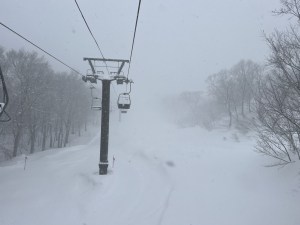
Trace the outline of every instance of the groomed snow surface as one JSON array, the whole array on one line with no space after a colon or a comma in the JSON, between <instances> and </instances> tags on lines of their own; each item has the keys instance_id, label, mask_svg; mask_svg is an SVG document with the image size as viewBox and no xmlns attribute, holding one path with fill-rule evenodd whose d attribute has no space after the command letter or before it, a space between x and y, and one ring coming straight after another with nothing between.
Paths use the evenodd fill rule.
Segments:
<instances>
[{"instance_id":1,"label":"groomed snow surface","mask_svg":"<svg viewBox=\"0 0 300 225\"><path fill-rule=\"evenodd\" d=\"M95 133L93 139L83 145L46 151L28 156L26 171L24 171L24 155L9 162L0 164L0 225L7 225L300 225L300 166L296 163L280 169L263 167L271 163L270 159L262 157L254 152L254 140L238 134L238 140L233 131L219 130L207 131L201 128L179 128L162 120L158 115L149 113L146 115L131 111L122 117L122 123L118 123L118 115L113 115L111 121L109 154L110 160L109 174L105 176L98 176L99 144L99 133ZM112 169L112 156L116 158L115 164Z\"/></svg>"}]
</instances>

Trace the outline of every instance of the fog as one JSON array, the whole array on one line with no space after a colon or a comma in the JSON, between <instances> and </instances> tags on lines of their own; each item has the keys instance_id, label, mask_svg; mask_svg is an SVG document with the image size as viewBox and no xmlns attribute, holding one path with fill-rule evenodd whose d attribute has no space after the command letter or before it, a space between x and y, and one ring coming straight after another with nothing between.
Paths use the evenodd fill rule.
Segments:
<instances>
[{"instance_id":1,"label":"fog","mask_svg":"<svg viewBox=\"0 0 300 225\"><path fill-rule=\"evenodd\" d=\"M250 59L263 63L269 51L262 36L264 32L269 33L276 27L280 29L287 24L286 20L272 15L271 11L279 7L279 2L272 0L258 0L246 1L240 0L194 1L172 0L161 1L153 0L142 2L130 76L135 82L133 92L135 98L161 97L167 94L177 94L187 90L194 91L204 89L206 76L218 71L223 68L227 68L242 59ZM12 28L74 68L84 74L89 67L87 62L82 61L82 57L101 57L96 46L87 30L74 1L3 0L0 9L0 21ZM131 44L138 1L98 1L94 0L86 1L78 1L78 2L106 58L116 58L129 59ZM1 26L0 44L7 49L15 49L38 50ZM57 71L64 71L68 69L45 55Z\"/></svg>"},{"instance_id":2,"label":"fog","mask_svg":"<svg viewBox=\"0 0 300 225\"><path fill-rule=\"evenodd\" d=\"M300 76L300 15L294 12L300 8L300 1L290 0L164 0L142 0L129 78L133 80L130 103L127 93L123 95L125 102L117 104L118 95L128 90L125 85L111 84L110 107L108 93L101 94L102 81L95 84L85 83L67 68L0 25L0 225L106 224L111 225L155 224L174 225L180 224L247 225L269 224L276 225L298 225L300 220L299 208L300 194ZM82 18L74 0L65 1L53 0L2 0L0 8L0 23L8 26L84 75L90 67L84 57L101 58L100 54ZM137 9L139 1L111 0L77 0L105 58L129 60ZM86 81L95 81L98 76L85 76ZM283 8L280 15L274 16L272 10ZM123 70L127 76L128 65Z\"/></svg>"}]
</instances>

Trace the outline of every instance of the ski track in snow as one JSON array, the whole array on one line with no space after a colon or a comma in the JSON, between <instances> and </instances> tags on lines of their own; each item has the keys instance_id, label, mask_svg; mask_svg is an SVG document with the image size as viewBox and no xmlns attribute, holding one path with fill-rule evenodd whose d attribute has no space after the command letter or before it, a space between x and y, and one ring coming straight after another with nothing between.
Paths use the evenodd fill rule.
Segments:
<instances>
[{"instance_id":1,"label":"ski track in snow","mask_svg":"<svg viewBox=\"0 0 300 225\"><path fill-rule=\"evenodd\" d=\"M178 129L160 124L159 132L149 124L138 126L132 129L125 123L112 124L109 155L116 157L114 168L110 168L107 176L98 176L99 142L99 133L88 144L68 148L51 150L28 156L27 169L23 170L24 158L20 157L0 165L0 225L138 225L201 225L298 225L300 220L299 211L300 191L300 175L292 172L299 170L298 164L281 170L263 168L264 159L252 152L253 141L240 138L239 144L222 136L231 136L223 131L210 132L199 129Z\"/></svg>"},{"instance_id":2,"label":"ski track in snow","mask_svg":"<svg viewBox=\"0 0 300 225\"><path fill-rule=\"evenodd\" d=\"M168 195L164 204L163 211L162 209L161 214L159 218L158 225L162 225L163 220L166 212L169 206L172 193L174 189L174 187L172 187L169 191Z\"/></svg>"},{"instance_id":3,"label":"ski track in snow","mask_svg":"<svg viewBox=\"0 0 300 225\"><path fill-rule=\"evenodd\" d=\"M126 211L126 216L131 218L126 218L130 221L127 225L134 224L155 224L155 220L160 221L156 224L160 224L163 218L164 213L167 209L170 196L172 190L172 186L170 176L166 170L161 162L155 162L158 160L153 160L153 158L148 156L141 150L137 150L137 152L130 157L129 161L133 166L132 168L135 172L139 178L139 182L141 185L139 195L135 196L136 202L129 207ZM149 199L149 194L150 190L156 198L154 199ZM136 215L136 214L140 215L137 218L133 219L132 215Z\"/></svg>"}]
</instances>

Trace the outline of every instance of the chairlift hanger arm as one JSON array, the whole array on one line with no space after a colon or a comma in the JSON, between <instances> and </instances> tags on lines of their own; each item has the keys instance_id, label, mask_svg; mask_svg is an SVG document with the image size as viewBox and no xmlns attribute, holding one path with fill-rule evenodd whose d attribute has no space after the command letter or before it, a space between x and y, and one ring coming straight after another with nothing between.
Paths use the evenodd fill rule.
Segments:
<instances>
[{"instance_id":1,"label":"chairlift hanger arm","mask_svg":"<svg viewBox=\"0 0 300 225\"><path fill-rule=\"evenodd\" d=\"M89 59L88 61L90 66L93 73L94 74L96 74L96 72L91 60Z\"/></svg>"},{"instance_id":2,"label":"chairlift hanger arm","mask_svg":"<svg viewBox=\"0 0 300 225\"><path fill-rule=\"evenodd\" d=\"M117 74L120 75L121 72L125 64L125 62L122 62L122 63L118 70Z\"/></svg>"},{"instance_id":3,"label":"chairlift hanger arm","mask_svg":"<svg viewBox=\"0 0 300 225\"><path fill-rule=\"evenodd\" d=\"M129 82L129 92L126 93L129 94L131 93L131 84L134 83L132 80L127 79L127 80L125 81L127 85Z\"/></svg>"}]
</instances>

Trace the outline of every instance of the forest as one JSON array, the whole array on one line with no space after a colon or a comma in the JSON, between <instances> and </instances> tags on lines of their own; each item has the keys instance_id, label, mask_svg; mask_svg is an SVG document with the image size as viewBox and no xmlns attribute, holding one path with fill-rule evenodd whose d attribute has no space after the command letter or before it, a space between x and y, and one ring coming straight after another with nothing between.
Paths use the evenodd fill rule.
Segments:
<instances>
[{"instance_id":1,"label":"forest","mask_svg":"<svg viewBox=\"0 0 300 225\"><path fill-rule=\"evenodd\" d=\"M83 131L87 129L87 124L92 122L93 115L90 109L91 100L89 88L81 81L81 77L71 72L55 72L51 67L44 57L39 56L37 52L30 52L23 50L11 50L7 51L2 47L0 47L0 63L5 79L9 96L9 104L7 108L7 113L11 120L5 123L1 123L0 132L1 143L0 144L0 160L10 159L20 154L31 154L37 151L42 151L52 148L61 148L67 146L70 135L76 135L80 136ZM7 120L7 115L3 115L3 120Z\"/></svg>"},{"instance_id":2,"label":"forest","mask_svg":"<svg viewBox=\"0 0 300 225\"><path fill-rule=\"evenodd\" d=\"M299 118L300 94L300 40L299 31L300 15L297 10L300 3L283 0L281 8L272 12L277 16L287 16L293 19L289 27L282 31L276 30L270 34L263 34L263 38L270 51L269 55L265 63L248 60L241 60L231 67L207 76L207 88L196 92L186 91L177 96L166 98L162 101L168 110L177 110L175 114L169 116L178 124L183 127L199 125L209 129L214 129L221 123L229 128L236 127L242 132L254 132L257 137L256 151L275 159L273 166L282 166L300 159L300 122ZM72 72L55 72L45 58L36 53L23 50L6 50L0 46L0 62L2 70L6 77L10 99L10 103L7 111L11 121L1 124L0 131L1 140L0 147L0 160L10 159L20 154L29 154L51 148L59 148L67 146L70 135L80 135L82 131L87 129L87 124L94 120L94 114L89 109L91 102L89 90L76 73Z\"/></svg>"}]
</instances>

